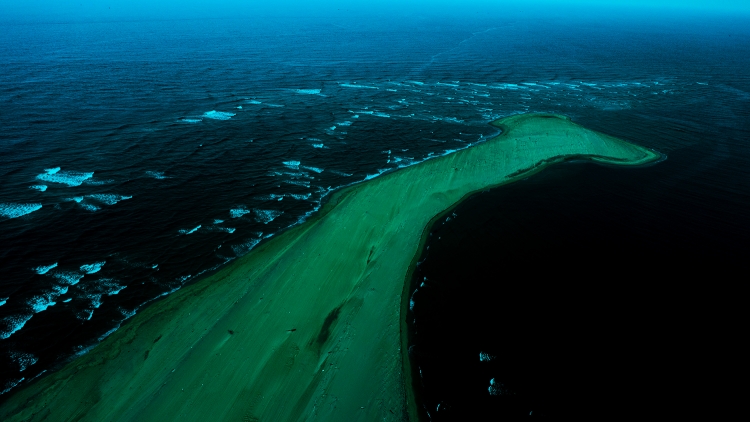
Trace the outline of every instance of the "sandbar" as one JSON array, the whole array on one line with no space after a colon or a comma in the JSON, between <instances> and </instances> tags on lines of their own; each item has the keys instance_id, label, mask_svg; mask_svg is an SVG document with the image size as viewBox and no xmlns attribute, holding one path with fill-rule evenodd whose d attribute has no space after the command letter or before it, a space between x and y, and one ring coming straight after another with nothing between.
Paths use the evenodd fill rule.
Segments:
<instances>
[{"instance_id":1,"label":"sandbar","mask_svg":"<svg viewBox=\"0 0 750 422\"><path fill-rule=\"evenodd\" d=\"M0 407L0 420L69 420L96 421L125 420L149 421L184 420L297 421L306 420L349 421L416 420L404 333L410 275L431 224L470 194L527 177L553 163L575 159L622 165L642 165L660 158L659 153L580 126L561 115L514 115L491 123L503 130L499 136L461 151L429 160L338 191L309 221L271 238L226 267L147 307L89 352L56 371L12 392Z\"/></svg>"}]
</instances>

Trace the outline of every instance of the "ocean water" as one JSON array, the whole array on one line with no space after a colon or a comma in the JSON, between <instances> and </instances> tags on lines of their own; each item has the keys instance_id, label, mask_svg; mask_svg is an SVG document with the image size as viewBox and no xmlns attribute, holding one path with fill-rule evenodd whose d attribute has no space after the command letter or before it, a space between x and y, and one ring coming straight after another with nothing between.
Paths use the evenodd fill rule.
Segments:
<instances>
[{"instance_id":1,"label":"ocean water","mask_svg":"<svg viewBox=\"0 0 750 422\"><path fill-rule=\"evenodd\" d=\"M514 10L455 15L425 12L221 19L9 22L0 33L0 246L0 390L5 394L93 347L143 307L250 251L259 242L312 215L332 190L476 144L498 133L487 122L514 113L547 112L566 114L580 124L663 152L668 160L646 170L580 170L619 186L635 177L653 195L636 208L660 222L677 212L693 211L703 241L740 254L748 233L750 101L750 27L746 15L599 11L586 13ZM659 224L642 227L635 219L611 218L585 230L610 230L612 224L642 230L645 238L681 242L690 225L664 231ZM450 389L425 391L425 409L452 401ZM476 394L493 397L491 379L501 384L501 374L478 375ZM547 242L544 220L552 217L541 215L528 228L540 246ZM641 190L597 187L631 202ZM566 185L585 186L585 180L565 172L559 175ZM467 342L465 352L477 362L482 351ZM430 385L429 365L424 365L424 385ZM525 183L512 188L525 198ZM429 300L415 296L417 309Z\"/></svg>"}]
</instances>

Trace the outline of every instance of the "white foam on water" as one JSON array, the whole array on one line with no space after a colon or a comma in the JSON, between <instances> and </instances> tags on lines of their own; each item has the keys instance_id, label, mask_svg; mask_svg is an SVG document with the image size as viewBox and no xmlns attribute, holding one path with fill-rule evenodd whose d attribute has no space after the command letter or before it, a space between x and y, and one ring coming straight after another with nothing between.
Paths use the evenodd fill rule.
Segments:
<instances>
[{"instance_id":1,"label":"white foam on water","mask_svg":"<svg viewBox=\"0 0 750 422\"><path fill-rule=\"evenodd\" d=\"M224 222L224 220L216 219L215 218L213 224L220 224Z\"/></svg>"},{"instance_id":2,"label":"white foam on water","mask_svg":"<svg viewBox=\"0 0 750 422\"><path fill-rule=\"evenodd\" d=\"M240 104L240 106L237 106L236 108L241 110L243 108Z\"/></svg>"},{"instance_id":3,"label":"white foam on water","mask_svg":"<svg viewBox=\"0 0 750 422\"><path fill-rule=\"evenodd\" d=\"M349 177L353 175L353 174L343 172L336 170L330 170L329 168L328 172L342 176L347 177Z\"/></svg>"},{"instance_id":4,"label":"white foam on water","mask_svg":"<svg viewBox=\"0 0 750 422\"><path fill-rule=\"evenodd\" d=\"M20 314L18 315L13 315L3 318L0 323L0 339L6 339L19 330L24 326L26 322L32 318L33 314Z\"/></svg>"},{"instance_id":5,"label":"white foam on water","mask_svg":"<svg viewBox=\"0 0 750 422\"><path fill-rule=\"evenodd\" d=\"M418 85L420 85L420 86L424 85L424 82L416 81L408 80L410 81L405 81L407 82Z\"/></svg>"},{"instance_id":6,"label":"white foam on water","mask_svg":"<svg viewBox=\"0 0 750 422\"><path fill-rule=\"evenodd\" d=\"M232 209L230 210L230 214L231 218L239 218L246 214L252 212L243 207L239 207L241 208Z\"/></svg>"},{"instance_id":7,"label":"white foam on water","mask_svg":"<svg viewBox=\"0 0 750 422\"><path fill-rule=\"evenodd\" d=\"M337 127L338 126L333 126L328 129L331 131L335 131L335 130Z\"/></svg>"},{"instance_id":8,"label":"white foam on water","mask_svg":"<svg viewBox=\"0 0 750 422\"><path fill-rule=\"evenodd\" d=\"M45 310L49 307L54 305L57 303L53 300L57 298L52 294L45 294L47 295L36 296L30 299L26 304L31 307L33 312L37 313L41 312Z\"/></svg>"},{"instance_id":9,"label":"white foam on water","mask_svg":"<svg viewBox=\"0 0 750 422\"><path fill-rule=\"evenodd\" d=\"M45 173L40 174L35 177L39 180L51 183L57 183L66 185L70 187L79 186L85 181L89 179L93 176L94 172L78 172L60 171L59 167L54 169L45 169Z\"/></svg>"},{"instance_id":10,"label":"white foam on water","mask_svg":"<svg viewBox=\"0 0 750 422\"><path fill-rule=\"evenodd\" d=\"M338 85L342 87L353 88L372 89L379 89L379 88L372 86L361 85L355 84L350 84L346 83L344 84L340 84Z\"/></svg>"},{"instance_id":11,"label":"white foam on water","mask_svg":"<svg viewBox=\"0 0 750 422\"><path fill-rule=\"evenodd\" d=\"M81 265L80 270L86 274L93 274L101 270L101 268L105 265L106 261L103 261L99 262L94 262L96 263Z\"/></svg>"},{"instance_id":12,"label":"white foam on water","mask_svg":"<svg viewBox=\"0 0 750 422\"><path fill-rule=\"evenodd\" d=\"M37 190L42 192L46 191L48 187L45 185L33 185L28 187L31 189Z\"/></svg>"},{"instance_id":13,"label":"white foam on water","mask_svg":"<svg viewBox=\"0 0 750 422\"><path fill-rule=\"evenodd\" d=\"M220 227L219 230L222 231L229 233L233 233L237 230L234 228Z\"/></svg>"},{"instance_id":14,"label":"white foam on water","mask_svg":"<svg viewBox=\"0 0 750 422\"><path fill-rule=\"evenodd\" d=\"M291 197L298 200L306 200L310 198L312 194L310 193L306 193L308 194L290 194Z\"/></svg>"},{"instance_id":15,"label":"white foam on water","mask_svg":"<svg viewBox=\"0 0 750 422\"><path fill-rule=\"evenodd\" d=\"M19 367L19 372L23 372L24 370L38 362L38 358L33 354L14 351L9 352L9 356L14 363Z\"/></svg>"},{"instance_id":16,"label":"white foam on water","mask_svg":"<svg viewBox=\"0 0 750 422\"><path fill-rule=\"evenodd\" d=\"M322 173L324 169L315 167L307 166L300 166L304 169L312 171L316 173Z\"/></svg>"},{"instance_id":17,"label":"white foam on water","mask_svg":"<svg viewBox=\"0 0 750 422\"><path fill-rule=\"evenodd\" d=\"M336 124L339 126L351 126L353 122L349 121L346 121L342 122Z\"/></svg>"},{"instance_id":18,"label":"white foam on water","mask_svg":"<svg viewBox=\"0 0 750 422\"><path fill-rule=\"evenodd\" d=\"M71 298L69 298L64 300L61 302L65 303L69 302L73 299Z\"/></svg>"},{"instance_id":19,"label":"white foam on water","mask_svg":"<svg viewBox=\"0 0 750 422\"><path fill-rule=\"evenodd\" d=\"M479 354L479 358L480 362L488 362L496 358L496 356L492 355L489 354L484 352L480 352Z\"/></svg>"},{"instance_id":20,"label":"white foam on water","mask_svg":"<svg viewBox=\"0 0 750 422\"><path fill-rule=\"evenodd\" d=\"M0 203L0 216L8 218L16 218L25 215L29 214L42 208L42 204L35 203L29 204L20 204L4 203Z\"/></svg>"},{"instance_id":21,"label":"white foam on water","mask_svg":"<svg viewBox=\"0 0 750 422\"><path fill-rule=\"evenodd\" d=\"M202 119L188 118L182 118L177 121L184 123L194 124L202 122Z\"/></svg>"},{"instance_id":22,"label":"white foam on water","mask_svg":"<svg viewBox=\"0 0 750 422\"><path fill-rule=\"evenodd\" d=\"M217 111L215 110L214 110L203 113L203 117L215 120L229 120L231 118L237 114L234 113Z\"/></svg>"},{"instance_id":23,"label":"white foam on water","mask_svg":"<svg viewBox=\"0 0 750 422\"><path fill-rule=\"evenodd\" d=\"M378 169L378 173L374 174L369 174L362 180L368 180L372 179L381 175L385 172L392 169L388 168L384 168L386 169Z\"/></svg>"},{"instance_id":24,"label":"white foam on water","mask_svg":"<svg viewBox=\"0 0 750 422\"><path fill-rule=\"evenodd\" d=\"M310 182L309 181L297 180L285 180L284 183L300 186L307 188L311 187L310 186Z\"/></svg>"},{"instance_id":25,"label":"white foam on water","mask_svg":"<svg viewBox=\"0 0 750 422\"><path fill-rule=\"evenodd\" d=\"M165 174L164 172L156 171L146 171L145 174L149 177L160 180L168 178Z\"/></svg>"},{"instance_id":26,"label":"white foam on water","mask_svg":"<svg viewBox=\"0 0 750 422\"><path fill-rule=\"evenodd\" d=\"M278 217L283 214L283 211L274 210L270 210L252 209L256 217L256 221L261 222L265 224L269 223Z\"/></svg>"},{"instance_id":27,"label":"white foam on water","mask_svg":"<svg viewBox=\"0 0 750 422\"><path fill-rule=\"evenodd\" d=\"M238 257L244 255L254 248L262 239L258 238L259 239L252 239L244 243L239 245L235 245L231 246L233 251Z\"/></svg>"},{"instance_id":28,"label":"white foam on water","mask_svg":"<svg viewBox=\"0 0 750 422\"><path fill-rule=\"evenodd\" d=\"M283 162L284 165L292 169L296 169L295 170L299 168L300 163L299 161L295 161L291 160L293 161L287 161Z\"/></svg>"},{"instance_id":29,"label":"white foam on water","mask_svg":"<svg viewBox=\"0 0 750 422\"><path fill-rule=\"evenodd\" d=\"M262 102L255 100L247 100L247 104L251 104L255 105L262 104Z\"/></svg>"},{"instance_id":30,"label":"white foam on water","mask_svg":"<svg viewBox=\"0 0 750 422\"><path fill-rule=\"evenodd\" d=\"M133 196L127 196L111 194L92 194L85 197L107 205L113 205L123 200L131 199Z\"/></svg>"},{"instance_id":31,"label":"white foam on water","mask_svg":"<svg viewBox=\"0 0 750 422\"><path fill-rule=\"evenodd\" d=\"M310 95L320 95L321 89L298 89L294 90L296 93Z\"/></svg>"},{"instance_id":32,"label":"white foam on water","mask_svg":"<svg viewBox=\"0 0 750 422\"><path fill-rule=\"evenodd\" d=\"M0 298L0 306L2 306L7 303L8 297L4 297L6 298Z\"/></svg>"},{"instance_id":33,"label":"white foam on water","mask_svg":"<svg viewBox=\"0 0 750 422\"><path fill-rule=\"evenodd\" d=\"M80 206L84 208L84 209L88 211L93 212L100 210L101 208L97 206L91 204L81 203Z\"/></svg>"},{"instance_id":34,"label":"white foam on water","mask_svg":"<svg viewBox=\"0 0 750 422\"><path fill-rule=\"evenodd\" d=\"M265 104L269 107L277 108L281 108L285 107L285 105L275 104L266 103L268 104Z\"/></svg>"},{"instance_id":35,"label":"white foam on water","mask_svg":"<svg viewBox=\"0 0 750 422\"><path fill-rule=\"evenodd\" d=\"M310 144L315 148L327 148L329 147L324 147L326 146L322 143L312 143L314 144Z\"/></svg>"},{"instance_id":36,"label":"white foam on water","mask_svg":"<svg viewBox=\"0 0 750 422\"><path fill-rule=\"evenodd\" d=\"M51 275L61 283L65 284L70 286L75 285L80 282L80 281L85 275L77 272L65 271L60 272L56 272Z\"/></svg>"},{"instance_id":37,"label":"white foam on water","mask_svg":"<svg viewBox=\"0 0 750 422\"><path fill-rule=\"evenodd\" d=\"M437 82L436 85L442 86L446 86L457 87L460 85L448 83Z\"/></svg>"},{"instance_id":38,"label":"white foam on water","mask_svg":"<svg viewBox=\"0 0 750 422\"><path fill-rule=\"evenodd\" d=\"M195 232L202 227L202 225L198 225L198 226L192 229L180 229L179 232L181 234L187 235L191 234Z\"/></svg>"},{"instance_id":39,"label":"white foam on water","mask_svg":"<svg viewBox=\"0 0 750 422\"><path fill-rule=\"evenodd\" d=\"M20 379L17 379L9 381L5 384L5 389L0 392L0 396L10 391L19 384L25 380L25 377L21 377ZM47 371L42 371L45 372Z\"/></svg>"},{"instance_id":40,"label":"white foam on water","mask_svg":"<svg viewBox=\"0 0 750 422\"><path fill-rule=\"evenodd\" d=\"M33 269L36 273L41 275L45 274L50 270L56 267L57 267L58 263L56 262L54 263L49 265L36 267Z\"/></svg>"}]
</instances>

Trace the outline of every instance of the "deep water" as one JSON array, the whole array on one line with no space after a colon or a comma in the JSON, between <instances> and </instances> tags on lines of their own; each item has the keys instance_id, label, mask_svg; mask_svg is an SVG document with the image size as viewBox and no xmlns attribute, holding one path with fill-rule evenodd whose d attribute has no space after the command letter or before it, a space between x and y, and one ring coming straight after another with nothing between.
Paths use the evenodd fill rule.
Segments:
<instances>
[{"instance_id":1,"label":"deep water","mask_svg":"<svg viewBox=\"0 0 750 422\"><path fill-rule=\"evenodd\" d=\"M661 262L674 247L692 250L691 259L669 261L671 268L692 262L706 249L725 259L747 255L750 88L750 26L744 16L696 15L530 13L513 11L455 16L425 13L199 20L5 23L0 34L0 333L0 391L8 391L86 351L144 306L251 250L259 241L310 216L331 190L483 141L497 132L487 122L509 114L539 111L565 114L582 125L661 151L669 159L652 167L626 170L570 163L477 199L495 217L486 219L470 255L456 252L466 241L459 236L446 243L440 279L432 274L415 299L419 354L413 355L424 376L424 403L433 417L466 399L489 402L497 412L527 408L503 396L504 386L489 394L490 378L513 388L540 388L519 369L504 380L504 359L479 363L479 351L501 357L497 332L524 330L507 322L515 309L490 300L501 282L509 289L525 289L525 280L550 281L539 274L582 274L603 262L570 260L543 268L538 265L557 253L598 242L606 246L624 234L641 236L629 242L640 254L613 270L590 270L605 277L639 277L645 262ZM450 298L452 321L475 321L467 331L439 327L425 313ZM451 385L442 371L460 372L470 367L472 379ZM464 232L462 208L443 230ZM495 257L520 253L535 260L498 261ZM453 342L446 355L435 356L443 341ZM438 284L448 296L427 293ZM533 409L550 409L549 404L534 402ZM515 356L526 350L504 345ZM429 359L440 359L440 370L429 365ZM469 298L491 301L477 307ZM566 219L549 210L566 210ZM425 271L435 260L428 254Z\"/></svg>"}]
</instances>

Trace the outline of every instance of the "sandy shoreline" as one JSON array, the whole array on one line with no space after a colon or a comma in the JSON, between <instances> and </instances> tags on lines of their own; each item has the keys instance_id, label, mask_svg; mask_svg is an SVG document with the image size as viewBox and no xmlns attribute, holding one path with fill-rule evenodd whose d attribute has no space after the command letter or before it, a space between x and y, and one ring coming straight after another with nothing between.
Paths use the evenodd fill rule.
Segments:
<instances>
[{"instance_id":1,"label":"sandy shoreline","mask_svg":"<svg viewBox=\"0 0 750 422\"><path fill-rule=\"evenodd\" d=\"M593 132L558 116L518 115L494 122L504 133L475 147L400 170L336 192L312 219L269 240L230 265L144 309L94 349L61 369L13 393L0 407L2 420L207 420L393 420L416 419L417 411L411 386L412 374L405 348L410 273L432 224L460 201L478 191L526 177L555 162L578 158L622 165L640 165L660 158L656 153L609 136Z\"/></svg>"}]
</instances>

